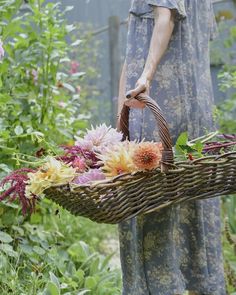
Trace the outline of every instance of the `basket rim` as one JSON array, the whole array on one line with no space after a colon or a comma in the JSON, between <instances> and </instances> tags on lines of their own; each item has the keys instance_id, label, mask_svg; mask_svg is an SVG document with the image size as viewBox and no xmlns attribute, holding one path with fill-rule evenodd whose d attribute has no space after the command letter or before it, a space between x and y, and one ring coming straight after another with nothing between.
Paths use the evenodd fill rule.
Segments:
<instances>
[{"instance_id":1,"label":"basket rim","mask_svg":"<svg viewBox=\"0 0 236 295\"><path fill-rule=\"evenodd\" d=\"M230 152L220 155L212 155L205 157L200 158L193 160L178 161L173 164L169 163L164 163L169 166L168 171L162 172L160 167L152 170L138 171L135 172L122 174L108 179L95 181L85 184L68 183L64 185L54 185L49 188L45 190L45 193L48 189L52 188L61 188L66 187L71 191L75 191L76 189L87 190L94 190L98 188L110 187L114 187L116 185L121 185L130 181L129 183L137 181L140 181L141 178L145 179L146 177L157 173L161 175L167 175L175 173L179 173L184 171L187 169L198 166L216 165L223 164L234 158L236 162L236 152Z\"/></svg>"}]
</instances>

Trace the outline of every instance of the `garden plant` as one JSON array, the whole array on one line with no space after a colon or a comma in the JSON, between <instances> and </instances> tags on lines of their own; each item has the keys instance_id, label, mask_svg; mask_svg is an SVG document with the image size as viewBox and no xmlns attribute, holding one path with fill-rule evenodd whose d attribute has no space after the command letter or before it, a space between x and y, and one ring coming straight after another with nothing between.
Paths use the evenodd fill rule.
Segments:
<instances>
[{"instance_id":1,"label":"garden plant","mask_svg":"<svg viewBox=\"0 0 236 295\"><path fill-rule=\"evenodd\" d=\"M28 173L53 156L62 155L63 148L74 145L75 141L79 142L89 126L89 122L96 122L100 115L96 113L96 98L99 94L93 83L98 76L95 66L97 53L96 46L91 46L92 34L81 30L81 25L67 23L67 13L74 7L68 6L63 10L60 4L42 0L28 0L28 12L21 11L22 0L0 0L0 163L0 180L22 166ZM108 250L109 238L117 240L116 229L112 226L102 224L98 225L86 219L74 216L48 200L44 199L34 204L34 212L23 211L19 203L1 200L0 205L0 294L31 295L56 295L60 294L75 295L89 294L94 295L121 295L121 278L119 268L111 262L112 256L117 255ZM234 196L227 196L222 203L222 219L225 227L222 231L225 260L225 270L229 294L236 295L236 201ZM223 138L231 142L236 141L234 136L229 134L236 133L235 113L236 107L236 97L234 93L230 98L219 105L217 111L221 131L225 134ZM176 147L176 155L180 158L192 160L196 157L201 157L204 149L210 149L198 141L193 145L189 145L187 133L183 133L178 139ZM236 88L236 69L234 65L225 64L219 76L222 90ZM117 158L112 154L106 157L108 176L116 176L119 170L110 170L110 163L117 163ZM230 51L236 40L236 26L230 30L230 36L225 45ZM120 160L124 154L122 148L118 159L129 172L133 170ZM222 152L221 148L216 147L218 152ZM101 125L101 129L108 128Z\"/></svg>"}]
</instances>

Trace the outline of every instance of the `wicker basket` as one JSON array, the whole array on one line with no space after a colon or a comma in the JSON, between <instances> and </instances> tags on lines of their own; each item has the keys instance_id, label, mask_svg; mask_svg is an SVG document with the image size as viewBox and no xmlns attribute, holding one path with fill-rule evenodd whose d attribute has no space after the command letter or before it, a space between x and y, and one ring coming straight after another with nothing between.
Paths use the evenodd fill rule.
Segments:
<instances>
[{"instance_id":1,"label":"wicker basket","mask_svg":"<svg viewBox=\"0 0 236 295\"><path fill-rule=\"evenodd\" d=\"M96 185L82 185L72 188L69 186L52 187L46 190L46 196L74 214L86 217L98 223L107 223L114 224L131 218L141 214L145 214L175 204L196 199L202 199L214 197L222 195L236 193L236 152L227 153L220 156L210 156L191 161L185 161L173 163L173 159L172 144L167 124L158 105L151 98L141 95L137 99L146 103L146 106L150 108L156 119L160 137L164 149L161 164L161 168L148 172L137 172L133 174L120 175L112 179ZM129 138L128 124L129 112L129 108L124 106L121 114L119 126L125 137Z\"/></svg>"}]
</instances>

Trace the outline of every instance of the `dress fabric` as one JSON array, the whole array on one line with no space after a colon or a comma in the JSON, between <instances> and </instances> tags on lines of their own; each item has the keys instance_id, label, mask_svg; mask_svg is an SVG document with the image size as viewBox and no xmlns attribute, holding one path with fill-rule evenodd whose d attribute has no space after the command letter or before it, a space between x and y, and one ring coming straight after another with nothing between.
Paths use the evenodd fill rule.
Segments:
<instances>
[{"instance_id":1,"label":"dress fabric","mask_svg":"<svg viewBox=\"0 0 236 295\"><path fill-rule=\"evenodd\" d=\"M137 217L119 224L120 252L123 281L123 295L166 295L181 294L187 290L209 295L226 295L225 287L221 240L220 203L218 198L201 201L192 201L188 203L175 206L142 216ZM210 74L209 49L209 40L214 29L213 12L210 0L133 0L131 5L127 44L126 62L127 66L126 76L127 80L126 91L133 89L144 68L154 25L153 12L154 6L160 6L175 10L175 28L168 48L156 72L150 91L150 96L157 101L166 116L174 143L180 132L188 131L190 138L194 138L214 129L213 113L213 95ZM130 116L130 129L131 139L159 140L155 119L150 111L146 107L144 110L132 109Z\"/></svg>"}]
</instances>

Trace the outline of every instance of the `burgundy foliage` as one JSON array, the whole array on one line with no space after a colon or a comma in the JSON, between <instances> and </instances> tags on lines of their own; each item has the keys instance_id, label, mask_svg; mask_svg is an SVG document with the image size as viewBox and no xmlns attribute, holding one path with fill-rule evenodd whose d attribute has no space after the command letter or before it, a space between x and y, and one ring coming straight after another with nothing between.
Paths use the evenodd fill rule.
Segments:
<instances>
[{"instance_id":1,"label":"burgundy foliage","mask_svg":"<svg viewBox=\"0 0 236 295\"><path fill-rule=\"evenodd\" d=\"M221 134L216 136L222 141L217 141L205 143L205 145L203 149L203 153L210 154L221 154L222 152L226 153L232 151L232 149L236 144L236 135L234 134Z\"/></svg>"},{"instance_id":2,"label":"burgundy foliage","mask_svg":"<svg viewBox=\"0 0 236 295\"><path fill-rule=\"evenodd\" d=\"M78 146L62 146L65 152L66 153L62 156L57 157L57 159L62 161L67 164L71 164L76 163L77 160L80 159L84 159L86 163L87 166L91 168L96 168L100 165L97 164L98 160L98 159L95 153L91 151L85 150L82 148Z\"/></svg>"},{"instance_id":3,"label":"burgundy foliage","mask_svg":"<svg viewBox=\"0 0 236 295\"><path fill-rule=\"evenodd\" d=\"M12 172L11 174L7 176L1 181L0 185L3 189L5 185L9 184L11 186L3 192L0 196L0 201L4 200L8 198L9 198L10 203L11 202L15 201L18 197L20 202L22 206L22 211L24 215L26 214L28 210L32 213L34 211L37 198L36 197L36 196L31 199L26 198L25 193L26 182L28 181L28 177L27 174L31 172L34 173L37 171L32 169L27 168L23 168Z\"/></svg>"}]
</instances>

